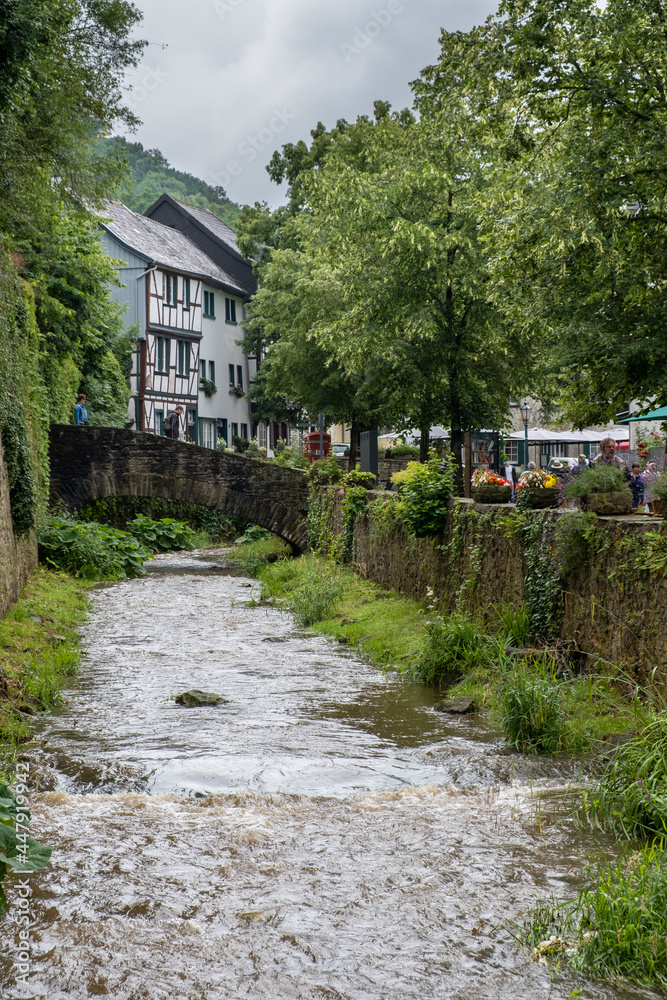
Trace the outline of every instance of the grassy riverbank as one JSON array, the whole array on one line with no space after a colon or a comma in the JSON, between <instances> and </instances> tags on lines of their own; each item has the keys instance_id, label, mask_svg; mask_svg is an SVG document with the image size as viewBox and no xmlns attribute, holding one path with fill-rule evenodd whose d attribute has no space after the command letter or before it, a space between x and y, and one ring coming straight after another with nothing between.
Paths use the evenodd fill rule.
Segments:
<instances>
[{"instance_id":1,"label":"grassy riverbank","mask_svg":"<svg viewBox=\"0 0 667 1000\"><path fill-rule=\"evenodd\" d=\"M386 591L349 568L311 554L292 560L288 547L276 538L237 547L226 561L262 582L262 598L282 603L302 623L320 634L356 647L377 666L400 670L415 680L439 685L447 697L471 696L476 710L487 715L492 723L504 729L510 742L523 751L581 753L603 747L621 733L627 735L641 731L653 716L654 703L615 666L604 662L589 663L584 673L566 670L547 653L519 660L508 648L528 644L525 621L499 607L497 614L497 631L491 635L466 615L439 616L434 610L406 597Z\"/></svg>"},{"instance_id":2,"label":"grassy riverbank","mask_svg":"<svg viewBox=\"0 0 667 1000\"><path fill-rule=\"evenodd\" d=\"M79 640L77 627L85 618L87 584L63 573L42 568L38 570L25 587L20 599L0 622L0 768L5 772L11 769L22 745L30 736L29 717L58 703L63 682L76 671L79 658Z\"/></svg>"}]
</instances>

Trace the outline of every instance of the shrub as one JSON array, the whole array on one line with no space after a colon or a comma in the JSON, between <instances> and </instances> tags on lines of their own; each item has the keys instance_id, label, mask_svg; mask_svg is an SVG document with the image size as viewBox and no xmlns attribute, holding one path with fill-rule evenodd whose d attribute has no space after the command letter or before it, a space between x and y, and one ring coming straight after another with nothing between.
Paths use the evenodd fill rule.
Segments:
<instances>
[{"instance_id":1,"label":"shrub","mask_svg":"<svg viewBox=\"0 0 667 1000\"><path fill-rule=\"evenodd\" d=\"M41 560L52 566L84 579L121 579L145 573L143 563L154 554L129 533L92 522L82 522L56 516L51 516L44 519L38 529L39 552Z\"/></svg>"},{"instance_id":2,"label":"shrub","mask_svg":"<svg viewBox=\"0 0 667 1000\"><path fill-rule=\"evenodd\" d=\"M565 496L571 499L576 498L586 498L590 493L599 492L618 492L628 489L628 481L623 468L615 465L608 465L604 463L598 463L583 470L565 487L564 492Z\"/></svg>"},{"instance_id":3,"label":"shrub","mask_svg":"<svg viewBox=\"0 0 667 1000\"><path fill-rule=\"evenodd\" d=\"M292 614L299 625L307 627L325 619L329 616L342 597L343 587L341 580L329 573L323 574L311 572L301 586L296 588L286 603L286 607Z\"/></svg>"},{"instance_id":4,"label":"shrub","mask_svg":"<svg viewBox=\"0 0 667 1000\"><path fill-rule=\"evenodd\" d=\"M496 647L492 639L482 633L473 619L467 613L455 613L448 616L432 615L426 623L426 638L421 656L410 672L414 679L426 684L437 685L457 680L477 667L486 665L492 662Z\"/></svg>"},{"instance_id":5,"label":"shrub","mask_svg":"<svg viewBox=\"0 0 667 1000\"><path fill-rule=\"evenodd\" d=\"M436 534L444 528L446 522L448 501L454 496L454 465L451 458L442 464L432 452L427 463L418 466L411 477L402 487L401 496L403 518L413 533L418 537Z\"/></svg>"},{"instance_id":6,"label":"shrub","mask_svg":"<svg viewBox=\"0 0 667 1000\"><path fill-rule=\"evenodd\" d=\"M19 799L6 783L0 783L0 883L5 879L8 866L20 872L36 872L45 867L49 860L52 852L51 848L40 843L22 831L29 826L30 812L24 800L25 787L19 778L15 783L20 791ZM7 905L5 892L0 884L0 918L4 915Z\"/></svg>"},{"instance_id":7,"label":"shrub","mask_svg":"<svg viewBox=\"0 0 667 1000\"><path fill-rule=\"evenodd\" d=\"M247 452L250 447L250 442L244 438L243 438L238 435L234 435L232 440L233 446L243 453Z\"/></svg>"},{"instance_id":8,"label":"shrub","mask_svg":"<svg viewBox=\"0 0 667 1000\"><path fill-rule=\"evenodd\" d=\"M650 723L641 734L616 748L605 772L594 789L584 796L584 809L592 823L622 832L626 837L667 835L667 713L663 712Z\"/></svg>"},{"instance_id":9,"label":"shrub","mask_svg":"<svg viewBox=\"0 0 667 1000\"><path fill-rule=\"evenodd\" d=\"M244 534L235 540L235 545L241 545L248 544L253 542L267 540L273 537L272 532L257 525L249 525L245 530Z\"/></svg>"},{"instance_id":10,"label":"shrub","mask_svg":"<svg viewBox=\"0 0 667 1000\"><path fill-rule=\"evenodd\" d=\"M346 474L343 478L343 484L347 487L362 487L366 489L375 489L377 485L377 479L374 473L363 471L358 467Z\"/></svg>"},{"instance_id":11,"label":"shrub","mask_svg":"<svg viewBox=\"0 0 667 1000\"><path fill-rule=\"evenodd\" d=\"M648 988L667 987L667 862L663 849L653 846L642 849L612 866L601 866L589 871L590 884L573 900L564 904L539 907L524 923L520 935L523 943L533 948L535 956L565 958L574 970L606 980L624 979Z\"/></svg>"},{"instance_id":12,"label":"shrub","mask_svg":"<svg viewBox=\"0 0 667 1000\"><path fill-rule=\"evenodd\" d=\"M421 465L418 461L412 461L408 463L406 468L392 474L391 478L391 482L400 488L412 478Z\"/></svg>"},{"instance_id":13,"label":"shrub","mask_svg":"<svg viewBox=\"0 0 667 1000\"><path fill-rule=\"evenodd\" d=\"M387 448L384 455L388 458L397 458L409 456L419 457L419 447L400 443Z\"/></svg>"},{"instance_id":14,"label":"shrub","mask_svg":"<svg viewBox=\"0 0 667 1000\"><path fill-rule=\"evenodd\" d=\"M339 482L344 474L341 467L334 457L330 457L315 461L310 466L308 470L308 478L311 485L315 486L332 485Z\"/></svg>"},{"instance_id":15,"label":"shrub","mask_svg":"<svg viewBox=\"0 0 667 1000\"><path fill-rule=\"evenodd\" d=\"M553 665L544 662L542 668L523 664L505 673L501 687L502 727L511 745L523 752L551 753L563 748L565 723L561 705L562 701L560 687L554 678Z\"/></svg>"},{"instance_id":16,"label":"shrub","mask_svg":"<svg viewBox=\"0 0 667 1000\"><path fill-rule=\"evenodd\" d=\"M195 532L184 523L171 518L164 518L157 521L140 515L130 522L129 527L132 535L154 552L164 552L176 550L190 549L194 547Z\"/></svg>"}]
</instances>

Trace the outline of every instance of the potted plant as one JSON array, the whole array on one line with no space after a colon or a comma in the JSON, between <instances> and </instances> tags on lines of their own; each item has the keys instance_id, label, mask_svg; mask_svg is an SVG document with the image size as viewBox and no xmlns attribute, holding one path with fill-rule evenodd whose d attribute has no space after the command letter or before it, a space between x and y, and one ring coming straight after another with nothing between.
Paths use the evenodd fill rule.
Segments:
<instances>
[{"instance_id":1,"label":"potted plant","mask_svg":"<svg viewBox=\"0 0 667 1000\"><path fill-rule=\"evenodd\" d=\"M649 463L649 465L643 474L643 478L647 489L647 496L650 496L653 515L664 517L667 513L667 468L663 468L663 471L658 471L655 463Z\"/></svg>"},{"instance_id":2,"label":"potted plant","mask_svg":"<svg viewBox=\"0 0 667 1000\"><path fill-rule=\"evenodd\" d=\"M521 497L528 506L538 509L552 508L558 501L558 481L556 477L538 469L525 471L519 479L516 487L517 497Z\"/></svg>"},{"instance_id":3,"label":"potted plant","mask_svg":"<svg viewBox=\"0 0 667 1000\"><path fill-rule=\"evenodd\" d=\"M512 494L512 484L503 476L489 469L478 469L473 473L471 491L472 497L476 502L491 503L510 503Z\"/></svg>"},{"instance_id":4,"label":"potted plant","mask_svg":"<svg viewBox=\"0 0 667 1000\"><path fill-rule=\"evenodd\" d=\"M599 463L580 472L565 488L565 496L570 499L579 498L587 509L601 515L619 515L629 513L632 509L632 494L629 488L627 474L622 466Z\"/></svg>"}]
</instances>

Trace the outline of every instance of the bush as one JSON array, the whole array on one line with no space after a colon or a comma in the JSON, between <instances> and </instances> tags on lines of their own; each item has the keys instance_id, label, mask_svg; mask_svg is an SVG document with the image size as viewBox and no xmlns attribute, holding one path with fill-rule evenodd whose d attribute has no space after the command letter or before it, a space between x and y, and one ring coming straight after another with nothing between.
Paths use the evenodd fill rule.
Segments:
<instances>
[{"instance_id":1,"label":"bush","mask_svg":"<svg viewBox=\"0 0 667 1000\"><path fill-rule=\"evenodd\" d=\"M148 517L138 516L128 526L133 536L154 552L164 552L176 550L190 549L194 548L193 539L196 533L184 523L171 518L165 518L158 520L152 520Z\"/></svg>"},{"instance_id":2,"label":"bush","mask_svg":"<svg viewBox=\"0 0 667 1000\"><path fill-rule=\"evenodd\" d=\"M419 457L419 447L405 444L397 444L385 450L385 454L386 458L397 458L409 456Z\"/></svg>"},{"instance_id":3,"label":"bush","mask_svg":"<svg viewBox=\"0 0 667 1000\"><path fill-rule=\"evenodd\" d=\"M628 489L628 480L624 471L620 466L598 463L587 468L580 472L564 489L565 496L571 499L576 498L586 498L590 493L599 492L620 492Z\"/></svg>"},{"instance_id":4,"label":"bush","mask_svg":"<svg viewBox=\"0 0 667 1000\"><path fill-rule=\"evenodd\" d=\"M377 486L377 479L374 473L362 471L358 467L346 474L343 478L343 485L347 487L362 487L366 489L375 489Z\"/></svg>"},{"instance_id":5,"label":"bush","mask_svg":"<svg viewBox=\"0 0 667 1000\"><path fill-rule=\"evenodd\" d=\"M39 552L41 561L83 579L122 579L145 573L143 563L153 557L153 552L128 533L93 522L82 522L56 516L44 518L38 529Z\"/></svg>"},{"instance_id":6,"label":"bush","mask_svg":"<svg viewBox=\"0 0 667 1000\"><path fill-rule=\"evenodd\" d=\"M473 619L467 613L455 613L449 616L434 615L426 622L426 638L421 656L410 672L414 679L426 684L437 685L454 681L480 666L486 665L492 662L496 648L492 639L482 633Z\"/></svg>"},{"instance_id":7,"label":"bush","mask_svg":"<svg viewBox=\"0 0 667 1000\"><path fill-rule=\"evenodd\" d=\"M544 662L541 667L532 663L530 667L524 664L506 673L501 686L502 727L511 745L523 752L552 753L564 748L564 738L565 722L561 706L562 702L560 687L554 677L553 663Z\"/></svg>"},{"instance_id":8,"label":"bush","mask_svg":"<svg viewBox=\"0 0 667 1000\"><path fill-rule=\"evenodd\" d=\"M294 591L286 603L286 607L292 614L299 625L307 627L325 619L329 616L342 597L343 587L341 580L331 574L319 574L315 572L311 572L303 584Z\"/></svg>"},{"instance_id":9,"label":"bush","mask_svg":"<svg viewBox=\"0 0 667 1000\"><path fill-rule=\"evenodd\" d=\"M454 495L454 465L451 459L441 464L434 452L430 454L429 462L417 466L411 478L402 486L401 497L402 512L404 520L413 533L418 537L436 534L443 529L446 523L448 502Z\"/></svg>"},{"instance_id":10,"label":"bush","mask_svg":"<svg viewBox=\"0 0 667 1000\"><path fill-rule=\"evenodd\" d=\"M584 796L584 808L591 821L598 825L622 832L626 837L667 835L667 713L663 712L639 735L618 747L614 752L607 769L595 788Z\"/></svg>"},{"instance_id":11,"label":"bush","mask_svg":"<svg viewBox=\"0 0 667 1000\"><path fill-rule=\"evenodd\" d=\"M535 956L560 958L564 956L574 970L606 980L624 979L648 988L667 987L667 862L663 849L649 846L612 866L600 866L590 872L590 885L580 892L576 900L564 904L539 907L524 923L521 933L523 943L533 948Z\"/></svg>"},{"instance_id":12,"label":"bush","mask_svg":"<svg viewBox=\"0 0 667 1000\"><path fill-rule=\"evenodd\" d=\"M330 457L313 462L308 469L308 478L311 485L316 486L323 486L336 484L341 480L343 473L341 467L335 458Z\"/></svg>"},{"instance_id":13,"label":"bush","mask_svg":"<svg viewBox=\"0 0 667 1000\"><path fill-rule=\"evenodd\" d=\"M250 447L250 442L244 438L243 438L238 435L234 435L232 440L233 446L243 453L247 452Z\"/></svg>"},{"instance_id":14,"label":"bush","mask_svg":"<svg viewBox=\"0 0 667 1000\"><path fill-rule=\"evenodd\" d=\"M30 811L24 799L25 786L19 777L15 782L20 791L19 799L6 783L0 783L0 859L0 883L4 880L8 866L19 872L36 872L45 867L51 857L52 849L38 842L24 832L30 821ZM0 918L4 915L7 905L5 892L0 884Z\"/></svg>"},{"instance_id":15,"label":"bush","mask_svg":"<svg viewBox=\"0 0 667 1000\"><path fill-rule=\"evenodd\" d=\"M249 525L244 534L235 540L235 545L243 545L258 541L267 540L273 537L272 532L257 525Z\"/></svg>"}]
</instances>

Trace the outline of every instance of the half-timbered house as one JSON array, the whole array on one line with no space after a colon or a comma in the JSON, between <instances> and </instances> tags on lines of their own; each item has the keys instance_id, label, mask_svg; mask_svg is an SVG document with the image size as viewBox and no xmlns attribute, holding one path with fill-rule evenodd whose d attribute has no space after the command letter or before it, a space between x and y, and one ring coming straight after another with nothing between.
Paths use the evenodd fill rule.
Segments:
<instances>
[{"instance_id":1,"label":"half-timbered house","mask_svg":"<svg viewBox=\"0 0 667 1000\"><path fill-rule=\"evenodd\" d=\"M103 245L108 254L122 262L119 271L120 287L113 289L114 296L126 305L126 324L134 329L137 338L131 378L132 394L130 413L136 429L161 434L164 417L179 405L183 407L181 438L215 447L218 426L222 432L222 418L212 417L213 423L203 441L200 407L200 350L203 324L214 296L247 298L247 293L235 279L210 258L184 234L173 228L133 212L119 201L105 203L100 224Z\"/></svg>"}]
</instances>

